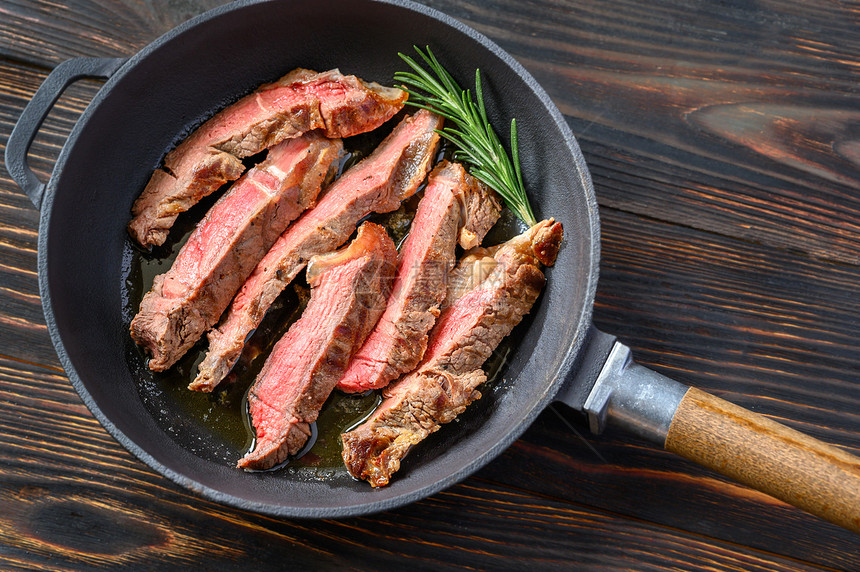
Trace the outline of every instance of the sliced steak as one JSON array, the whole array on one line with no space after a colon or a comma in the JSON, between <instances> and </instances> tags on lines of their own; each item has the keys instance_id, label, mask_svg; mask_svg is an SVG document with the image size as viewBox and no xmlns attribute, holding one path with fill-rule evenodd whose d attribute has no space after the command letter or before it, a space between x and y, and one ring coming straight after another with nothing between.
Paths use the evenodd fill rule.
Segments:
<instances>
[{"instance_id":1,"label":"sliced steak","mask_svg":"<svg viewBox=\"0 0 860 572\"><path fill-rule=\"evenodd\" d=\"M384 390L385 399L369 419L355 429L342 435L344 461L351 474L376 486L386 485L410 449L444 424L452 420L482 394L476 388L487 379L480 367L501 341L532 307L546 281L539 266L554 262L562 237L561 224L550 220L539 223L494 251L495 267L477 287L467 291L443 312L433 330L425 357L414 372L405 376Z\"/></svg>"},{"instance_id":2,"label":"sliced steak","mask_svg":"<svg viewBox=\"0 0 860 572\"><path fill-rule=\"evenodd\" d=\"M322 129L329 138L345 137L372 130L384 123L402 108L408 95L401 90L364 82L354 76L344 76L337 70L320 73L298 68L274 83L267 84L223 110L207 121L165 156L163 168L156 170L132 209L133 218L127 227L131 236L143 246L162 245L177 217L226 182L237 179L245 169L241 159L262 151L286 139L293 138L315 129Z\"/></svg>"},{"instance_id":3,"label":"sliced steak","mask_svg":"<svg viewBox=\"0 0 860 572\"><path fill-rule=\"evenodd\" d=\"M182 248L169 271L156 277L151 291L144 296L139 312L131 322L131 337L150 353L149 368L157 372L170 367L208 330L215 324L256 264L265 254L277 238L300 213L313 205L324 182L333 172L342 148L341 139L328 139L314 131L302 137L284 141L270 150L265 161L251 170L232 186L209 211Z\"/></svg>"},{"instance_id":4,"label":"sliced steak","mask_svg":"<svg viewBox=\"0 0 860 572\"><path fill-rule=\"evenodd\" d=\"M309 302L301 317L275 345L251 389L248 396L250 414L256 433L255 448L237 463L240 468L259 470L271 468L299 451L310 435L310 424L315 421L322 406L336 385L355 350L359 347L382 313L393 279L397 254L394 244L383 227L365 222L359 229L356 239L343 250L311 259L308 275L312 290Z\"/></svg>"},{"instance_id":5,"label":"sliced steak","mask_svg":"<svg viewBox=\"0 0 860 572\"><path fill-rule=\"evenodd\" d=\"M259 324L268 308L282 291L304 267L310 257L333 250L345 242L353 232L358 221L372 212L389 212L397 209L402 201L414 193L429 171L439 140L435 129L441 128L442 117L421 109L415 115L405 118L369 156L351 168L332 184L316 207L306 213L282 235L259 263L234 299L219 327L208 332L209 349L193 385L215 387L224 378L239 358L246 340Z\"/></svg>"},{"instance_id":6,"label":"sliced steak","mask_svg":"<svg viewBox=\"0 0 860 572\"><path fill-rule=\"evenodd\" d=\"M415 368L426 350L429 332L435 322L446 294L447 275L455 263L455 249L458 241L463 248L476 247L499 217L501 206L494 192L469 175L460 164L445 161L436 167L430 175L425 193L420 202L408 236L401 249L395 283L384 314L366 342L354 357L337 387L343 391L356 392L380 388Z\"/></svg>"}]
</instances>

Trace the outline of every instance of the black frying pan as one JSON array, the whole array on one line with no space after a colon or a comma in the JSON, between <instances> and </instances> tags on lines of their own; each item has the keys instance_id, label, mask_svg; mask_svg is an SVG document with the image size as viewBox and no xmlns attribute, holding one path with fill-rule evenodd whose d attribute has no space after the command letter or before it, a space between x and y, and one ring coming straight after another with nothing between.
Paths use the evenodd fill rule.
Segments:
<instances>
[{"instance_id":1,"label":"black frying pan","mask_svg":"<svg viewBox=\"0 0 860 572\"><path fill-rule=\"evenodd\" d=\"M589 411L595 429L618 417L618 404L608 399L595 402L592 389L617 379L636 381L627 385L661 389L673 408L685 394L676 383L629 364L621 346L589 326L599 260L599 220L592 185L578 145L561 115L544 91L520 65L488 39L443 14L407 1L336 0L242 1L213 10L173 30L127 60L77 59L58 65L34 97L9 140L6 161L11 174L41 210L38 257L40 290L49 331L65 370L87 406L112 435L140 459L174 481L216 501L272 515L303 517L342 517L392 508L424 497L449 486L484 465L514 441L557 395L579 410ZM406 69L396 52L412 52L412 45L429 46L464 87L472 85L475 67L481 68L490 120L504 132L510 117L517 117L524 179L538 218L553 216L564 224L565 240L543 294L518 333L517 344L498 381L472 409L415 449L387 487L375 490L341 472L324 480L293 478L283 472L247 474L229 463L205 455L207 427L189 427L182 439L144 405L139 388L153 379L128 336L129 311L125 286L133 249L125 231L131 205L181 128L195 124L260 84L299 66L322 70L334 68L389 85L395 71ZM74 127L46 186L40 183L25 163L27 150L46 113L68 83L85 76L109 78ZM620 415L621 423L645 436L665 429L641 424L635 415ZM641 394L624 397L634 404Z\"/></svg>"}]
</instances>

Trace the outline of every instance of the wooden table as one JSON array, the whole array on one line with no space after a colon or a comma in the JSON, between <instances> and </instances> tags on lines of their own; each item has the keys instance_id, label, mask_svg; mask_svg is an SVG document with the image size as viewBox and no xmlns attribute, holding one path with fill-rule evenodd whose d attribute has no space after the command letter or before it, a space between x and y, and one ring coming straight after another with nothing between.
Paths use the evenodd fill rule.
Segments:
<instances>
[{"instance_id":1,"label":"wooden table","mask_svg":"<svg viewBox=\"0 0 860 572\"><path fill-rule=\"evenodd\" d=\"M619 336L646 365L860 455L860 5L843 2L733 2L593 0L429 0L429 4L487 34L520 61L550 93L578 137L594 178L602 219L602 265L595 314L596 325ZM130 455L103 430L75 394L56 358L41 311L36 274L37 212L4 171L0 181L0 564L2 569L234 569L458 569L509 569L860 570L860 537L631 438L611 433L595 438L571 418L550 409L503 455L466 481L417 504L374 516L336 521L284 521L220 506L176 486ZM223 3L219 0L1 0L0 5L0 148L24 106L51 68L73 56L128 56L185 19ZM75 84L62 98L35 142L31 163L46 178L72 124L100 85L90 81Z\"/></svg>"}]
</instances>

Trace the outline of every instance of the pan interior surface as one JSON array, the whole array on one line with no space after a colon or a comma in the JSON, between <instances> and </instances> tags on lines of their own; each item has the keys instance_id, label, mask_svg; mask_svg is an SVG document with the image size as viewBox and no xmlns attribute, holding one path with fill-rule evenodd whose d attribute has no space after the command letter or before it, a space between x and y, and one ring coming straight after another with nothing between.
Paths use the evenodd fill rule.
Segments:
<instances>
[{"instance_id":1,"label":"pan interior surface","mask_svg":"<svg viewBox=\"0 0 860 572\"><path fill-rule=\"evenodd\" d=\"M39 252L41 290L50 332L70 379L92 412L125 447L168 478L217 501L274 515L305 517L337 517L382 510L422 498L468 475L508 446L552 398L575 355L589 322L596 278L598 230L596 204L581 154L558 111L525 71L486 39L443 15L416 5L355 0L239 2L214 10L163 37L132 58L105 86L79 121L58 161L43 208ZM564 224L565 240L556 265L547 272L548 284L531 314L516 331L519 338L497 381L471 409L412 451L390 485L377 490L344 475L301 479L281 471L249 474L200 452L209 445L204 427L191 439L177 439L168 418L156 418L141 400L140 385L157 383L128 336L128 291L124 282L133 256L126 230L131 205L179 134L258 86L298 67L339 70L391 86L394 72L406 68L396 53L412 53L412 45L429 46L464 88L473 86L475 67L481 70L489 116L499 134L506 134L511 116L517 118L521 163L528 192L538 219L552 217Z\"/></svg>"}]
</instances>

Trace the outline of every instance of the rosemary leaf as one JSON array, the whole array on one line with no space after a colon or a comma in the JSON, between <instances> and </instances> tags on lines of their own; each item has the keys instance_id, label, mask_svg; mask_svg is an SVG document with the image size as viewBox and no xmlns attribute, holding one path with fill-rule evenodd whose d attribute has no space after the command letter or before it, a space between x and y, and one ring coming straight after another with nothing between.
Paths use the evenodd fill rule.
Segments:
<instances>
[{"instance_id":1,"label":"rosemary leaf","mask_svg":"<svg viewBox=\"0 0 860 572\"><path fill-rule=\"evenodd\" d=\"M525 191L519 161L518 139L515 119L511 119L511 157L507 153L501 141L489 123L483 98L480 70L475 71L475 100L469 90L463 90L449 73L438 61L428 46L425 51L414 47L429 71L414 59L402 53L398 54L413 72L397 72L394 77L410 95L408 103L413 106L431 110L443 116L451 125L446 125L439 133L457 147L454 158L467 164L472 175L496 191L518 218L530 226L535 225L536 221Z\"/></svg>"}]
</instances>

